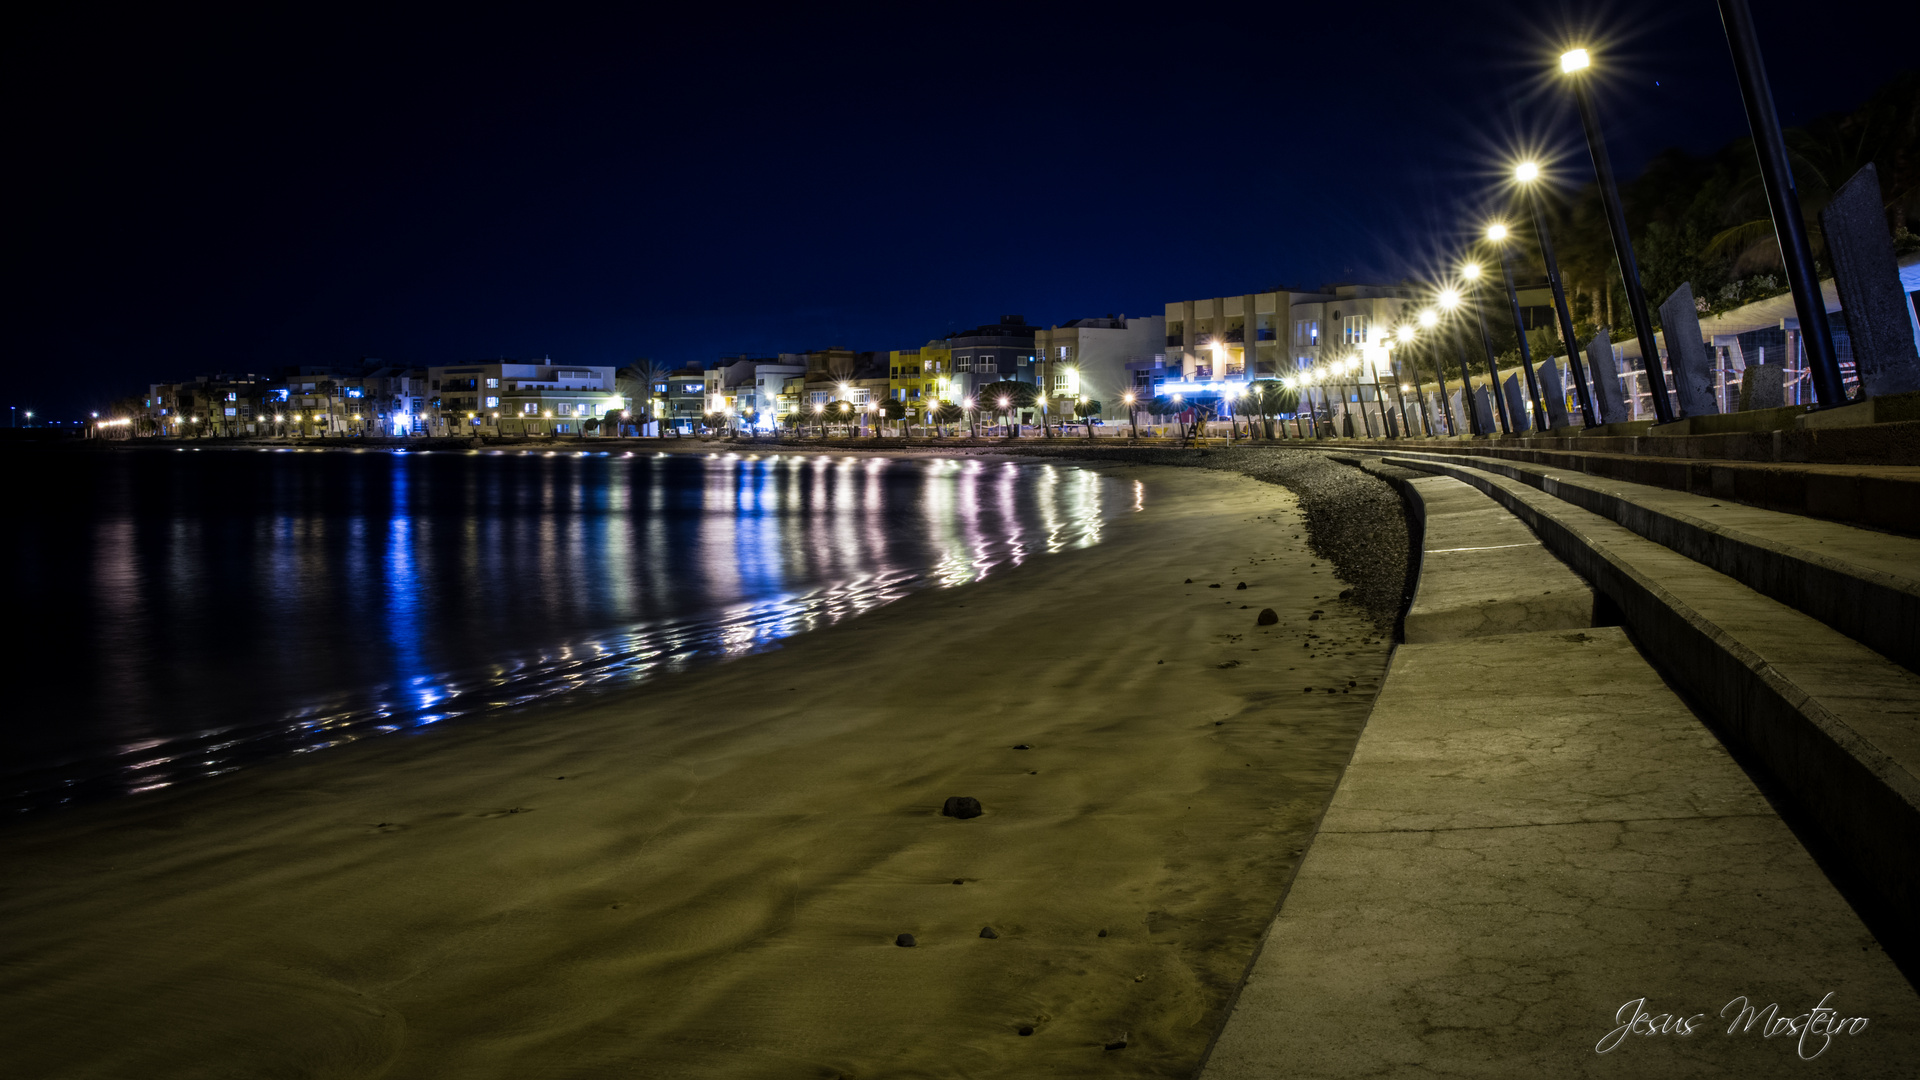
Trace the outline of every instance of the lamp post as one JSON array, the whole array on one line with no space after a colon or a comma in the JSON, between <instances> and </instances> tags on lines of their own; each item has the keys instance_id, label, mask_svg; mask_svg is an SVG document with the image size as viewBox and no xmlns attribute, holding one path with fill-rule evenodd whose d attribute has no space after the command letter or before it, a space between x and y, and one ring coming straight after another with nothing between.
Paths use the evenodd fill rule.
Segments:
<instances>
[{"instance_id":1,"label":"lamp post","mask_svg":"<svg viewBox=\"0 0 1920 1080\"><path fill-rule=\"evenodd\" d=\"M1488 364L1492 395L1496 406L1496 413L1503 435L1512 436L1513 425L1509 417L1501 387L1501 379L1485 316L1485 307L1481 300L1481 291L1478 286L1481 276L1481 267L1476 263L1469 262L1463 265L1462 274L1474 290L1472 306L1476 316Z\"/></svg>"},{"instance_id":2,"label":"lamp post","mask_svg":"<svg viewBox=\"0 0 1920 1080\"><path fill-rule=\"evenodd\" d=\"M1561 71L1570 78L1602 197L1610 232L1643 360L1657 420L1664 425L1675 419L1639 276L1621 201L1602 134L1587 77L1583 73L1591 69L1588 50L1576 49L1561 55Z\"/></svg>"},{"instance_id":3,"label":"lamp post","mask_svg":"<svg viewBox=\"0 0 1920 1080\"><path fill-rule=\"evenodd\" d=\"M1468 431L1473 438L1483 437L1486 433L1482 430L1476 404L1473 400L1473 391L1465 346L1457 326L1449 336L1453 339L1463 382L1463 406L1468 415ZM1462 301L1457 290L1446 288L1440 292L1437 299L1441 308L1450 311L1457 309Z\"/></svg>"},{"instance_id":4,"label":"lamp post","mask_svg":"<svg viewBox=\"0 0 1920 1080\"><path fill-rule=\"evenodd\" d=\"M1514 325L1523 370L1535 419L1530 428L1536 432L1544 428L1544 402L1538 387L1522 312L1518 300L1511 259L1511 251L1505 242L1509 236L1509 228L1503 223L1495 222L1487 227L1486 237L1498 253L1503 275L1504 286Z\"/></svg>"},{"instance_id":5,"label":"lamp post","mask_svg":"<svg viewBox=\"0 0 1920 1080\"><path fill-rule=\"evenodd\" d=\"M1416 358L1410 358L1406 365L1414 380L1413 386L1419 406L1423 430L1427 437L1433 437L1435 433L1431 417L1428 410L1418 364ZM1396 333L1402 346L1408 350L1412 349L1417 333L1412 325L1402 325Z\"/></svg>"},{"instance_id":6,"label":"lamp post","mask_svg":"<svg viewBox=\"0 0 1920 1080\"><path fill-rule=\"evenodd\" d=\"M1800 326L1818 405L1823 408L1845 404L1847 399L1834 348L1830 325L1801 211L1800 202L1747 0L1718 0L1763 178L1771 215Z\"/></svg>"},{"instance_id":7,"label":"lamp post","mask_svg":"<svg viewBox=\"0 0 1920 1080\"><path fill-rule=\"evenodd\" d=\"M1584 364L1580 360L1568 304L1543 208L1533 185L1539 180L1540 170L1534 162L1523 162L1515 168L1515 178L1525 191L1534 217L1537 239L1542 255L1555 305L1561 335L1567 352L1585 427L1596 427L1599 421L1591 398Z\"/></svg>"},{"instance_id":8,"label":"lamp post","mask_svg":"<svg viewBox=\"0 0 1920 1080\"><path fill-rule=\"evenodd\" d=\"M1429 357L1436 375L1438 387L1438 397L1442 418L1448 437L1457 436L1459 432L1457 421L1452 413L1446 385L1446 379L1437 336L1428 338ZM1439 317L1438 310L1430 307L1419 314L1418 321L1422 329L1433 330L1437 329Z\"/></svg>"}]
</instances>

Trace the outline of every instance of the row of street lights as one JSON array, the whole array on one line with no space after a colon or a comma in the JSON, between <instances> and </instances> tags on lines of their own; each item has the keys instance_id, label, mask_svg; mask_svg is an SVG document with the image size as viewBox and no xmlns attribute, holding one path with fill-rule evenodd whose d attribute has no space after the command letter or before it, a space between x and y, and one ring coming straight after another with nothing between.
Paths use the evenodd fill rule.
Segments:
<instances>
[{"instance_id":1,"label":"row of street lights","mask_svg":"<svg viewBox=\"0 0 1920 1080\"><path fill-rule=\"evenodd\" d=\"M1718 0L1754 136L1788 280L1803 331L1818 402L1823 408L1846 402L1791 173L1746 0ZM1559 67L1571 86L1600 191L1657 422L1671 423L1675 416L1621 202L1590 87L1591 53L1582 47L1561 55ZM1391 348L1412 344L1420 332L1438 327L1444 315L1461 307L1463 290L1474 292L1474 310L1485 354L1495 412L1502 430L1510 434L1518 427L1509 410L1479 290L1483 287L1483 268L1469 257L1457 269L1460 284L1443 284L1413 323L1393 327L1380 347L1365 341L1381 410L1387 406L1380 392L1382 367L1391 367ZM1585 427L1599 425L1587 370L1575 346L1574 326L1538 187L1542 174L1538 162L1522 161L1512 169L1512 181L1530 211ZM1481 233L1500 263L1507 306L1513 321L1529 400L1537 418L1546 419L1545 399L1536 376L1512 271L1512 227L1494 220ZM1350 375L1363 420L1371 433L1360 376L1361 357L1338 357L1284 382L1302 393L1340 381L1341 374ZM1456 338L1469 432L1483 436L1464 347ZM1449 429L1453 428L1444 372L1437 351L1432 358ZM1414 389L1396 381L1396 392ZM1422 395L1421 416L1428 420Z\"/></svg>"}]
</instances>

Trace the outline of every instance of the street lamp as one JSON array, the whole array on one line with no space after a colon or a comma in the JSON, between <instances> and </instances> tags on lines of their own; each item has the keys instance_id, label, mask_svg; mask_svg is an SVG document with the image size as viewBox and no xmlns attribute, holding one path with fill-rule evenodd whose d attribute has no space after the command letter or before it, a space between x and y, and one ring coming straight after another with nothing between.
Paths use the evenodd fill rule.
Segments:
<instances>
[{"instance_id":1,"label":"street lamp","mask_svg":"<svg viewBox=\"0 0 1920 1080\"><path fill-rule=\"evenodd\" d=\"M1515 166L1515 178L1524 190L1532 211L1538 240L1554 301L1561 337L1566 348L1585 427L1592 428L1598 422L1588 386L1585 367L1580 360L1575 340L1573 324L1544 211L1534 184L1540 178L1540 169L1536 163L1528 161Z\"/></svg>"},{"instance_id":2,"label":"street lamp","mask_svg":"<svg viewBox=\"0 0 1920 1080\"><path fill-rule=\"evenodd\" d=\"M1590 60L1586 49L1576 49L1562 55L1561 72L1569 74L1602 197L1619 268L1625 289L1658 422L1665 424L1675 419L1639 276L1621 201L1601 131L1588 79L1580 73L1589 69ZM1568 340L1569 353L1573 351L1573 342Z\"/></svg>"},{"instance_id":3,"label":"street lamp","mask_svg":"<svg viewBox=\"0 0 1920 1080\"><path fill-rule=\"evenodd\" d=\"M1509 436L1513 435L1513 425L1507 410L1496 359L1486 321L1484 304L1476 302L1473 306L1486 355L1491 385L1490 387L1496 408L1496 412L1503 434ZM1468 262L1461 267L1463 277L1477 286L1481 276L1481 267L1476 263Z\"/></svg>"},{"instance_id":4,"label":"street lamp","mask_svg":"<svg viewBox=\"0 0 1920 1080\"><path fill-rule=\"evenodd\" d=\"M1523 370L1535 418L1531 428L1536 431L1543 430L1546 424L1544 402L1538 387L1522 312L1519 304L1511 262L1511 253L1505 243L1510 233L1505 223L1495 222L1487 226L1486 237L1498 253L1503 275L1504 286L1514 325Z\"/></svg>"},{"instance_id":5,"label":"street lamp","mask_svg":"<svg viewBox=\"0 0 1920 1080\"><path fill-rule=\"evenodd\" d=\"M1446 378L1437 340L1429 342L1429 356L1437 378L1439 399L1443 421L1449 436L1458 436L1458 426L1449 401ZM1421 328L1436 329L1439 322L1439 311L1432 306L1423 310L1417 318ZM1436 298L1436 302L1444 304L1446 293L1443 289L1441 296Z\"/></svg>"},{"instance_id":6,"label":"street lamp","mask_svg":"<svg viewBox=\"0 0 1920 1080\"><path fill-rule=\"evenodd\" d=\"M1718 0L1757 153L1787 280L1793 297L1818 405L1823 408L1845 404L1847 399L1839 368L1825 305L1803 219L1798 195L1747 0Z\"/></svg>"}]
</instances>

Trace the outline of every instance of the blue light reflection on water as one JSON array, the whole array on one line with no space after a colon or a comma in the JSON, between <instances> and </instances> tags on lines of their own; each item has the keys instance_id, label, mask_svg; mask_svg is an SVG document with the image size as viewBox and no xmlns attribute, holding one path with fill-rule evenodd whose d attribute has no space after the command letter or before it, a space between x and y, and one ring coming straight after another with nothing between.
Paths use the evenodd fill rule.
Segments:
<instances>
[{"instance_id":1,"label":"blue light reflection on water","mask_svg":"<svg viewBox=\"0 0 1920 1080\"><path fill-rule=\"evenodd\" d=\"M753 652L923 588L960 586L1033 556L1098 542L1106 518L1138 507L1138 493L1077 467L948 459L900 460L813 454L225 452L44 457L21 503L29 509L0 549L20 610L45 612L46 632L4 659L23 706L0 724L1 793L16 810L156 789L261 761L588 690L626 687L691 664Z\"/></svg>"}]
</instances>

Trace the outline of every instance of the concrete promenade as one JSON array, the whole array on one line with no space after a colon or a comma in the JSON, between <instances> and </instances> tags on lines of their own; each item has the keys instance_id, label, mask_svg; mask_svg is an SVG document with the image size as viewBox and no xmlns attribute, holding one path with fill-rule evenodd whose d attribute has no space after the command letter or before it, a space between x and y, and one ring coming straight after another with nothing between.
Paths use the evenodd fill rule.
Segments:
<instances>
[{"instance_id":1,"label":"concrete promenade","mask_svg":"<svg viewBox=\"0 0 1920 1080\"><path fill-rule=\"evenodd\" d=\"M1528 599L1544 592L1540 567L1502 575L1477 566L1472 583L1448 582L1447 552L1512 525L1465 504L1451 479L1408 481L1410 500L1445 502L1448 514L1427 513L1419 591L1477 589L1486 603L1509 613L1397 648L1386 682L1342 782L1202 1075L1210 1080L1276 1077L1601 1076L1912 1077L1920 1065L1920 998L1746 772L1617 627L1569 628L1565 609L1540 609L1529 626ZM1728 1034L1745 1000L1795 1018L1819 1005L1867 1022L1857 1034L1764 1037L1765 1020ZM1671 1033L1677 1017L1693 1029L1686 1037Z\"/></svg>"}]
</instances>

